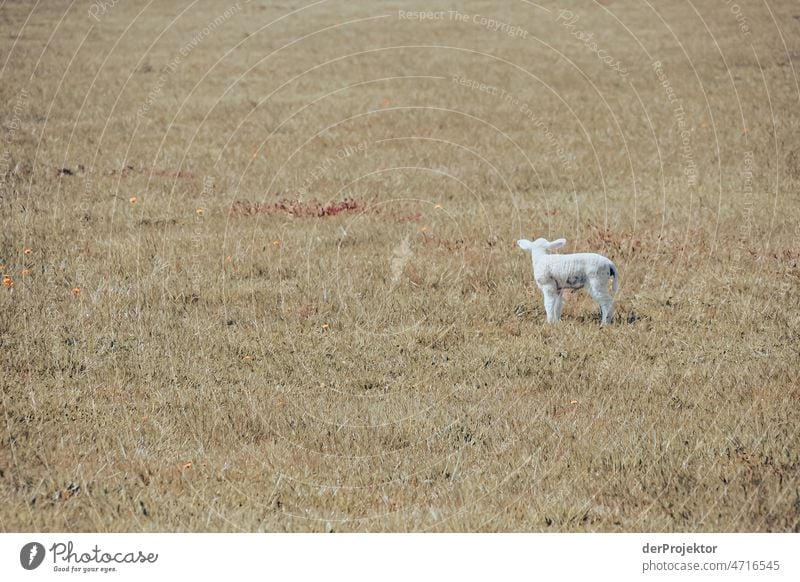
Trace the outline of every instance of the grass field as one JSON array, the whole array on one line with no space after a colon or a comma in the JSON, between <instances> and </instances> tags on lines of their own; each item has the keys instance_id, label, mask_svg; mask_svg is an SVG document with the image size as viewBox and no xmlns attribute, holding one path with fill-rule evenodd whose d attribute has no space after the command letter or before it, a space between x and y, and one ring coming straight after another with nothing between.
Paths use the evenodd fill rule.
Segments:
<instances>
[{"instance_id":1,"label":"grass field","mask_svg":"<svg viewBox=\"0 0 800 582\"><path fill-rule=\"evenodd\" d=\"M0 262L4 284L0 289L0 531L530 531L539 532L800 531L800 7L792 0L711 1L491 2L128 2L5 2L0 5ZM600 327L595 305L584 292L567 297L562 323L548 326L529 260L514 241L539 236L569 239L565 252L594 251L611 257L622 275L613 325Z\"/></svg>"}]
</instances>

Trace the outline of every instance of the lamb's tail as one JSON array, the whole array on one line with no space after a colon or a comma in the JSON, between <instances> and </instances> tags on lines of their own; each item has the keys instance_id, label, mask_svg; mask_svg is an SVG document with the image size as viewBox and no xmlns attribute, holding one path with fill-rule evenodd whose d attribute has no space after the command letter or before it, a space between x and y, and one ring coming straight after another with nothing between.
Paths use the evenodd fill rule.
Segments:
<instances>
[{"instance_id":1,"label":"lamb's tail","mask_svg":"<svg viewBox=\"0 0 800 582\"><path fill-rule=\"evenodd\" d=\"M617 269L613 263L609 262L610 276L613 277L612 288L613 293L616 294L619 288L619 278Z\"/></svg>"}]
</instances>

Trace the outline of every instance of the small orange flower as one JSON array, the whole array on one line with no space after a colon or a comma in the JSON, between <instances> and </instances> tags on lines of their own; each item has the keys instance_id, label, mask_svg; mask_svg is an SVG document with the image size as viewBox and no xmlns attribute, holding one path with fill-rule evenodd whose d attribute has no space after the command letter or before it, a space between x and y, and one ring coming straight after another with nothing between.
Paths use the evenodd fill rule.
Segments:
<instances>
[{"instance_id":1,"label":"small orange flower","mask_svg":"<svg viewBox=\"0 0 800 582\"><path fill-rule=\"evenodd\" d=\"M570 404L574 405L579 403L577 402L579 401L572 399L574 400L570 400Z\"/></svg>"},{"instance_id":2,"label":"small orange flower","mask_svg":"<svg viewBox=\"0 0 800 582\"><path fill-rule=\"evenodd\" d=\"M275 239L272 243L275 247L279 247L281 243L280 240Z\"/></svg>"},{"instance_id":3,"label":"small orange flower","mask_svg":"<svg viewBox=\"0 0 800 582\"><path fill-rule=\"evenodd\" d=\"M133 196L129 198L129 203L131 204L135 204L138 202L138 198L135 196Z\"/></svg>"},{"instance_id":4,"label":"small orange flower","mask_svg":"<svg viewBox=\"0 0 800 582\"><path fill-rule=\"evenodd\" d=\"M205 212L205 209L201 207L197 207L195 213L199 216L203 216Z\"/></svg>"},{"instance_id":5,"label":"small orange flower","mask_svg":"<svg viewBox=\"0 0 800 582\"><path fill-rule=\"evenodd\" d=\"M241 357L242 361L252 361L252 356L248 355L245 355Z\"/></svg>"},{"instance_id":6,"label":"small orange flower","mask_svg":"<svg viewBox=\"0 0 800 582\"><path fill-rule=\"evenodd\" d=\"M4 275L3 278L2 283L5 288L9 288L13 287L14 283L12 277L8 275Z\"/></svg>"},{"instance_id":7,"label":"small orange flower","mask_svg":"<svg viewBox=\"0 0 800 582\"><path fill-rule=\"evenodd\" d=\"M184 469L188 469L192 467L193 466L193 462L192 461L188 461L184 463L182 467Z\"/></svg>"},{"instance_id":8,"label":"small orange flower","mask_svg":"<svg viewBox=\"0 0 800 582\"><path fill-rule=\"evenodd\" d=\"M24 252L25 255L28 255L32 253L32 249L30 248L25 248L23 252Z\"/></svg>"},{"instance_id":9,"label":"small orange flower","mask_svg":"<svg viewBox=\"0 0 800 582\"><path fill-rule=\"evenodd\" d=\"M329 329L329 325L327 323L323 323L325 324L321 324L323 325L321 326L323 330L325 330Z\"/></svg>"},{"instance_id":10,"label":"small orange flower","mask_svg":"<svg viewBox=\"0 0 800 582\"><path fill-rule=\"evenodd\" d=\"M21 272L22 276L28 276L30 275L32 271L28 268L24 268Z\"/></svg>"},{"instance_id":11,"label":"small orange flower","mask_svg":"<svg viewBox=\"0 0 800 582\"><path fill-rule=\"evenodd\" d=\"M81 288L76 286L72 290L73 295L76 297L78 297L81 293Z\"/></svg>"}]
</instances>

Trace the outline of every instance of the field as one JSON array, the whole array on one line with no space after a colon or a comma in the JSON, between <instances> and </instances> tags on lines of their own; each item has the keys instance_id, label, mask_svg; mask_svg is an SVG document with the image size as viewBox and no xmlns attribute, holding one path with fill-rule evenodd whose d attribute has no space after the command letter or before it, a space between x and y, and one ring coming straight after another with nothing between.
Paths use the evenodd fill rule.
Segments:
<instances>
[{"instance_id":1,"label":"field","mask_svg":"<svg viewBox=\"0 0 800 582\"><path fill-rule=\"evenodd\" d=\"M0 270L0 429L0 531L267 531L800 532L800 9L794 0L667 2L376 2L58 2L0 4ZM529 260L516 239L567 238L565 252L594 251L612 258L622 274L613 325L600 327L596 306L584 291L567 295L562 322L548 326Z\"/></svg>"}]
</instances>

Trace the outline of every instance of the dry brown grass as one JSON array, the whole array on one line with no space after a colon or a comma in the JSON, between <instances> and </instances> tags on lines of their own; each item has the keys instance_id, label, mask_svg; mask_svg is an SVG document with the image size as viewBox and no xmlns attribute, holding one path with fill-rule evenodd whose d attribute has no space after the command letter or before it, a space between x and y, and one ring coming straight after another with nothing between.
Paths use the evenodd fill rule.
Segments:
<instances>
[{"instance_id":1,"label":"dry brown grass","mask_svg":"<svg viewBox=\"0 0 800 582\"><path fill-rule=\"evenodd\" d=\"M0 353L1 357L0 529L62 531L798 531L800 527L800 392L797 381L800 326L798 91L800 9L790 0L739 3L750 35L723 2L605 2L578 9L575 29L587 32L629 72L623 79L557 20L559 5L547 1L550 13L524 2L458 2L461 14L482 14L524 28L528 38L515 38L468 21L411 22L397 13L431 4L329 2L289 15L300 3L243 3L187 51L191 40L231 5L204 2L118 3L91 19L87 2L7 3L0 7L1 217ZM568 237L568 250L595 250L612 258L623 274L615 324L602 330L589 298L569 297L561 325L547 326L527 257L512 244L522 236ZM674 107L651 64L656 59L683 107L697 182L689 184ZM454 83L454 75L506 91L510 99Z\"/></svg>"}]
</instances>

